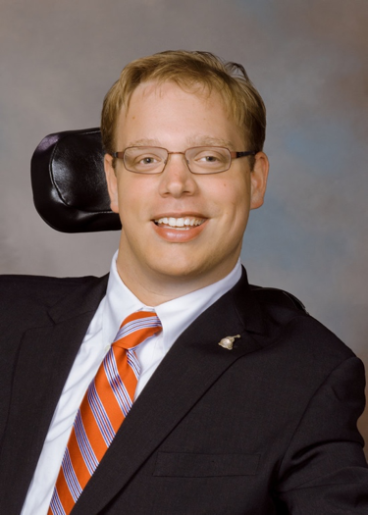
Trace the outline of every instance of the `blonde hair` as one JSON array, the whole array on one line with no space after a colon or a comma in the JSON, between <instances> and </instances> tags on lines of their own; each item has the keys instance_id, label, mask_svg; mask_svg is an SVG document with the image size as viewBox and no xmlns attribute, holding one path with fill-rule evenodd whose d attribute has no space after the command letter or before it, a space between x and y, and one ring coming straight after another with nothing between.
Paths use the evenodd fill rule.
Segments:
<instances>
[{"instance_id":1,"label":"blonde hair","mask_svg":"<svg viewBox=\"0 0 368 515\"><path fill-rule=\"evenodd\" d=\"M128 107L132 94L139 84L149 81L155 81L159 84L164 82L171 81L183 88L191 88L200 85L210 94L213 89L220 93L235 122L244 129L244 135L248 146L247 150L259 151L263 149L266 125L266 111L262 98L249 79L244 67L240 64L223 61L211 53L199 51L180 51L167 51L138 59L131 62L122 71L120 77L112 86L105 97L101 117L101 129L103 145L107 153L112 153L118 150L115 146L115 130L118 116L122 106Z\"/></svg>"}]
</instances>

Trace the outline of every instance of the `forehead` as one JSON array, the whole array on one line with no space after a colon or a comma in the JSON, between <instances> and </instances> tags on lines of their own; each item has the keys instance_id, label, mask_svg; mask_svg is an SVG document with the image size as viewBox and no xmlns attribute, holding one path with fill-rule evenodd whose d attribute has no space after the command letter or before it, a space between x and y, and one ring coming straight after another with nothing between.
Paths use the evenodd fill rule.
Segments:
<instances>
[{"instance_id":1,"label":"forehead","mask_svg":"<svg viewBox=\"0 0 368 515\"><path fill-rule=\"evenodd\" d=\"M155 104L162 101L172 101L179 102L190 99L194 102L200 102L209 107L215 103L219 104L225 108L224 100L217 90L213 89L211 91L203 84L197 83L179 84L173 81L165 81L149 80L138 85L131 95L127 105L130 107L137 103L146 102ZM130 110L127 107L126 111Z\"/></svg>"},{"instance_id":2,"label":"forehead","mask_svg":"<svg viewBox=\"0 0 368 515\"><path fill-rule=\"evenodd\" d=\"M164 144L163 140L174 141L185 138L190 139L193 145L202 144L201 139L207 138L209 144L222 144L220 140L227 143L240 144L240 141L244 141L242 131L231 115L221 95L215 90L209 91L200 84L196 84L186 87L182 87L173 82L161 83L150 81L139 85L132 94L128 105L122 107L117 123L117 142L127 145L136 144L142 140L142 144Z\"/></svg>"}]
</instances>

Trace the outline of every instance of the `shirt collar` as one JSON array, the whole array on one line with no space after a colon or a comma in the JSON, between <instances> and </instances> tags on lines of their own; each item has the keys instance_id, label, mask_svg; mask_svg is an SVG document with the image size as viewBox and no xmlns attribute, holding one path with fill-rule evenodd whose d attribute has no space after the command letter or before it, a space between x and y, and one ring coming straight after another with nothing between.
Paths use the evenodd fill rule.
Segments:
<instances>
[{"instance_id":1,"label":"shirt collar","mask_svg":"<svg viewBox=\"0 0 368 515\"><path fill-rule=\"evenodd\" d=\"M116 263L118 251L113 256L107 290L103 318L103 337L106 342L113 341L123 320L132 313L139 310L155 310L162 324L163 344L166 352L185 329L202 313L235 285L240 279L242 272L239 259L232 271L224 278L210 285L159 305L153 308L142 303L125 285L118 274Z\"/></svg>"}]
</instances>

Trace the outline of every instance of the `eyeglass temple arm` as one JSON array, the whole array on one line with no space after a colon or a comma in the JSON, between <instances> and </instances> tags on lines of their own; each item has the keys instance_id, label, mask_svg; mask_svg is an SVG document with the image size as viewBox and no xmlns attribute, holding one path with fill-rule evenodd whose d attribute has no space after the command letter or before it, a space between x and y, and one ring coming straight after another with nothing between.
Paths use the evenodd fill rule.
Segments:
<instances>
[{"instance_id":1,"label":"eyeglass temple arm","mask_svg":"<svg viewBox=\"0 0 368 515\"><path fill-rule=\"evenodd\" d=\"M255 151L246 151L242 152L230 152L232 159L240 158L243 157L253 155L253 156L257 154L259 152Z\"/></svg>"}]
</instances>

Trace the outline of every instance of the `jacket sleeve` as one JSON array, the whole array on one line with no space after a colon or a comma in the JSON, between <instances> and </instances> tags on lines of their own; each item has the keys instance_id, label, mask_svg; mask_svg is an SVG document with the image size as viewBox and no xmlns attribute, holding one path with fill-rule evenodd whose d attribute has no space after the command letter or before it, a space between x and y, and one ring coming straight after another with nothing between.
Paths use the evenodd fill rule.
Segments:
<instances>
[{"instance_id":1,"label":"jacket sleeve","mask_svg":"<svg viewBox=\"0 0 368 515\"><path fill-rule=\"evenodd\" d=\"M340 364L328 377L319 388L310 401L291 440L279 470L278 490L275 494L279 504L278 513L288 515L368 515L368 469L362 448L364 443L357 429L357 420L363 411L365 403L364 394L365 381L363 364L357 357L351 357Z\"/></svg>"}]
</instances>

